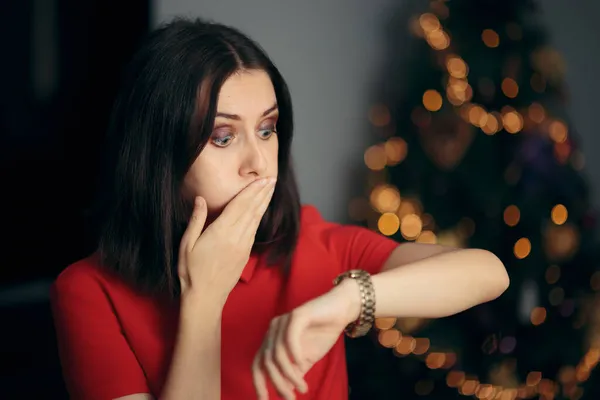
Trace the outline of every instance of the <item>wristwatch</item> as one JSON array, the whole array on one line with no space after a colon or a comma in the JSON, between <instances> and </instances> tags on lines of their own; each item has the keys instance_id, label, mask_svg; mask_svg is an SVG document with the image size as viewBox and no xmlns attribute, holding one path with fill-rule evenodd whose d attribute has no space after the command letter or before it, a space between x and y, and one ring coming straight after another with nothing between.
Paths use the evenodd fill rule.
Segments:
<instances>
[{"instance_id":1,"label":"wristwatch","mask_svg":"<svg viewBox=\"0 0 600 400\"><path fill-rule=\"evenodd\" d=\"M347 325L345 329L346 335L352 338L356 338L366 335L372 327L375 319L375 308L376 300L374 287L371 280L371 275L367 272L363 270L350 270L341 274L334 279L333 284L337 286L341 282L346 279L354 279L358 283L361 299L361 309L360 314L357 320Z\"/></svg>"}]
</instances>

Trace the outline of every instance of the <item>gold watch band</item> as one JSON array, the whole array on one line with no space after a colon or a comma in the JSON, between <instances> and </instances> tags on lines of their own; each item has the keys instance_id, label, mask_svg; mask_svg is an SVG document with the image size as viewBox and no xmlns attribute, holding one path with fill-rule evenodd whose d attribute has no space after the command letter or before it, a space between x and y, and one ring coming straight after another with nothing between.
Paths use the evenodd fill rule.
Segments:
<instances>
[{"instance_id":1,"label":"gold watch band","mask_svg":"<svg viewBox=\"0 0 600 400\"><path fill-rule=\"evenodd\" d=\"M337 286L341 282L347 278L356 280L359 287L361 299L361 309L360 314L357 320L347 325L345 329L346 335L352 338L360 337L366 335L372 327L375 320L375 308L376 300L374 287L372 283L370 274L363 270L350 270L341 274L334 279L333 284Z\"/></svg>"}]
</instances>

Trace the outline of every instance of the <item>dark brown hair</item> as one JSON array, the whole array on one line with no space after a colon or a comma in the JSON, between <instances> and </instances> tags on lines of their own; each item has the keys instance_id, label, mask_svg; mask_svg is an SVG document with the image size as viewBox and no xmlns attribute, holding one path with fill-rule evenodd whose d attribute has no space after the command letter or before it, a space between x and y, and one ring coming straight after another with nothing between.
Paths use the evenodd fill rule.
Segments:
<instances>
[{"instance_id":1,"label":"dark brown hair","mask_svg":"<svg viewBox=\"0 0 600 400\"><path fill-rule=\"evenodd\" d=\"M177 274L177 258L179 242L186 227L191 207L181 193L183 178L210 138L213 128L219 91L226 79L240 70L263 70L271 77L278 103L279 177L272 201L258 229L254 251L268 251L268 263L282 265L286 271L298 239L299 227L300 201L291 162L291 146L293 126L292 104L287 86L280 73L259 45L237 30L220 24L197 20L177 19L152 32L133 58L125 73L124 80L113 109L107 136L104 171L95 219L100 222L97 249L103 265L112 269L141 289L177 296L180 290Z\"/></svg>"}]
</instances>

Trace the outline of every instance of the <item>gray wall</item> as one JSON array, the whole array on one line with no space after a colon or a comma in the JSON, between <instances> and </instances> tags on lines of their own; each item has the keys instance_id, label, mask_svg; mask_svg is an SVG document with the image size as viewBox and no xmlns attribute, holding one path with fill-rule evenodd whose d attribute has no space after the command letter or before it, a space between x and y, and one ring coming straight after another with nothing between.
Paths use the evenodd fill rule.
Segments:
<instances>
[{"instance_id":1,"label":"gray wall","mask_svg":"<svg viewBox=\"0 0 600 400\"><path fill-rule=\"evenodd\" d=\"M422 0L329 0L325 1L271 0L203 0L154 0L154 23L166 21L176 15L201 16L238 27L258 41L267 51L281 70L290 87L295 107L297 129L294 147L295 161L303 202L315 204L323 213L325 217L335 221L347 221L347 201L364 187L364 171L361 154L374 138L369 134L367 111L373 99L370 94L385 56L384 51L383 31L391 11L396 11L400 5L422 3ZM599 28L594 18L599 14L600 5L573 6L557 0L543 0L543 22L550 26L555 44L564 55L568 65L567 80L572 93L571 114L582 136L589 174L594 188L600 188L600 157L594 157L600 138L596 133L598 113L594 108L598 105L596 98L600 92L600 81L595 76L600 66L600 54L590 46L599 36Z\"/></svg>"}]
</instances>

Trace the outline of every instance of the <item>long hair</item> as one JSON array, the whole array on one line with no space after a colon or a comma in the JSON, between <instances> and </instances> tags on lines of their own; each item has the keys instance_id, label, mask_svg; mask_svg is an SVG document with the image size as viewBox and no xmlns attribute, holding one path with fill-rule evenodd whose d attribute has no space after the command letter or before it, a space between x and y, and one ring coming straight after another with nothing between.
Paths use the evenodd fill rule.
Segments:
<instances>
[{"instance_id":1,"label":"long hair","mask_svg":"<svg viewBox=\"0 0 600 400\"><path fill-rule=\"evenodd\" d=\"M269 75L275 90L279 111L278 129L279 151L278 155L279 175L273 198L259 226L253 251L267 252L267 263L282 265L287 272L298 239L300 214L300 201L291 162L291 145L293 130L292 104L287 85L278 70L259 45L234 28L206 21L177 19L152 32L134 56L125 73L123 82L112 111L106 142L104 172L95 217L99 223L97 252L103 265L114 270L124 278L144 290L177 296L180 290L177 268L178 247L191 211L191 206L181 193L184 176L209 140L213 129L219 91L226 79L240 70L263 70Z\"/></svg>"}]
</instances>

